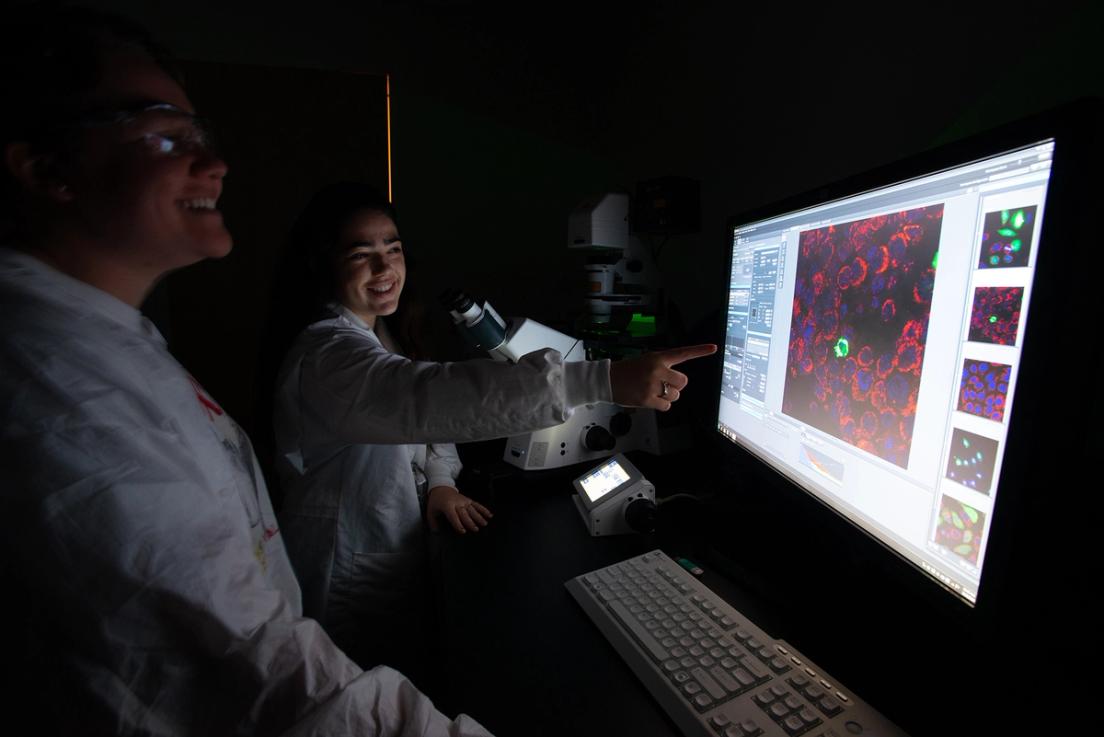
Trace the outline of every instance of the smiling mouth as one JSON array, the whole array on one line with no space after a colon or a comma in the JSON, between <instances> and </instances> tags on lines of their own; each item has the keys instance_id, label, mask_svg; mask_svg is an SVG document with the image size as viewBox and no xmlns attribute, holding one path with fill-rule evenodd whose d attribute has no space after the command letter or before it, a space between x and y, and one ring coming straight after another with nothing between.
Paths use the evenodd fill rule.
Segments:
<instances>
[{"instance_id":1,"label":"smiling mouth","mask_svg":"<svg viewBox=\"0 0 1104 737\"><path fill-rule=\"evenodd\" d=\"M396 285L398 283L394 281L376 286L370 286L366 289L372 294L378 296L385 296L391 293Z\"/></svg>"},{"instance_id":2,"label":"smiling mouth","mask_svg":"<svg viewBox=\"0 0 1104 737\"><path fill-rule=\"evenodd\" d=\"M180 207L188 212L199 213L209 213L218 212L216 206L217 198L195 198L193 199L183 200L179 202Z\"/></svg>"}]
</instances>

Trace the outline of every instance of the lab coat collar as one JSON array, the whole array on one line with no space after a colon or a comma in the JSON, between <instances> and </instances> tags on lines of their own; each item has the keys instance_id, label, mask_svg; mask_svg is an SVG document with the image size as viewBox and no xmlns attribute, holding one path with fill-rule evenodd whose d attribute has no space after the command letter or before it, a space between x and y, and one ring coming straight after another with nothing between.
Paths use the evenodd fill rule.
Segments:
<instances>
[{"instance_id":1,"label":"lab coat collar","mask_svg":"<svg viewBox=\"0 0 1104 737\"><path fill-rule=\"evenodd\" d=\"M6 247L0 247L0 278L16 289L31 293L48 302L69 304L82 303L88 308L88 312L99 315L130 330L164 345L165 340L153 323L137 309L98 288L65 274L26 252Z\"/></svg>"},{"instance_id":2,"label":"lab coat collar","mask_svg":"<svg viewBox=\"0 0 1104 737\"><path fill-rule=\"evenodd\" d=\"M339 321L343 320L366 333L387 350L393 353L402 353L397 341L392 337L382 316L377 318L375 328L370 327L360 317L343 305L337 302L330 302L325 307L334 313Z\"/></svg>"},{"instance_id":3,"label":"lab coat collar","mask_svg":"<svg viewBox=\"0 0 1104 737\"><path fill-rule=\"evenodd\" d=\"M326 307L339 318L343 318L359 328L374 333L375 331L361 318L342 304L335 301L327 304Z\"/></svg>"}]
</instances>

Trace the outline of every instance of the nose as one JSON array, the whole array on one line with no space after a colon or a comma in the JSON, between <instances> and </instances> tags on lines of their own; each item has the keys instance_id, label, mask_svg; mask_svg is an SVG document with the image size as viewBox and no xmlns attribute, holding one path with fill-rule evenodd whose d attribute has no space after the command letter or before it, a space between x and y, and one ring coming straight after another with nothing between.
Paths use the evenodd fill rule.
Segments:
<instances>
[{"instance_id":1,"label":"nose","mask_svg":"<svg viewBox=\"0 0 1104 737\"><path fill-rule=\"evenodd\" d=\"M224 160L216 153L208 149L204 149L196 155L192 165L192 173L197 176L221 180L228 174L228 166Z\"/></svg>"},{"instance_id":2,"label":"nose","mask_svg":"<svg viewBox=\"0 0 1104 737\"><path fill-rule=\"evenodd\" d=\"M373 275L380 274L385 270L386 264L383 254L378 252L374 252L368 256L368 265Z\"/></svg>"}]
</instances>

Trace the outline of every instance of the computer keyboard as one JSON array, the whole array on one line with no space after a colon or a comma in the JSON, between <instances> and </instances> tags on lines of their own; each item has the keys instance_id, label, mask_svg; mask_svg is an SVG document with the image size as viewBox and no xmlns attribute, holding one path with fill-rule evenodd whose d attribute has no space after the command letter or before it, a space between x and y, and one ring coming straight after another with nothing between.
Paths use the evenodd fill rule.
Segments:
<instances>
[{"instance_id":1,"label":"computer keyboard","mask_svg":"<svg viewBox=\"0 0 1104 737\"><path fill-rule=\"evenodd\" d=\"M772 638L660 550L655 550L571 579L564 585L686 737L797 737L847 737L854 734L887 736L905 733L784 641Z\"/></svg>"}]
</instances>

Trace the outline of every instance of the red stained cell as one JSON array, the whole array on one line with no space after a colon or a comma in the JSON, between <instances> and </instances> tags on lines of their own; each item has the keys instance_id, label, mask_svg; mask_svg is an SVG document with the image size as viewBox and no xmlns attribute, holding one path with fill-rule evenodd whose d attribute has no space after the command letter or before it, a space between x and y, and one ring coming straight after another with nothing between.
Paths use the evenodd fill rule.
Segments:
<instances>
[{"instance_id":1,"label":"red stained cell","mask_svg":"<svg viewBox=\"0 0 1104 737\"><path fill-rule=\"evenodd\" d=\"M866 277L868 272L868 267L867 263L864 259L856 257L851 264L851 280L849 286L853 287L857 287L862 284Z\"/></svg>"},{"instance_id":2,"label":"red stained cell","mask_svg":"<svg viewBox=\"0 0 1104 737\"><path fill-rule=\"evenodd\" d=\"M897 370L906 373L918 371L922 364L923 348L918 342L910 340L903 340L898 343L897 364Z\"/></svg>"},{"instance_id":3,"label":"red stained cell","mask_svg":"<svg viewBox=\"0 0 1104 737\"><path fill-rule=\"evenodd\" d=\"M884 354L878 358L875 366L875 370L879 378L883 379L887 377L893 372L897 365L897 356L894 354Z\"/></svg>"},{"instance_id":4,"label":"red stained cell","mask_svg":"<svg viewBox=\"0 0 1104 737\"><path fill-rule=\"evenodd\" d=\"M876 273L881 274L885 272L889 268L891 261L887 245L882 244L879 248L880 259L879 259L878 264L875 269Z\"/></svg>"},{"instance_id":5,"label":"red stained cell","mask_svg":"<svg viewBox=\"0 0 1104 737\"><path fill-rule=\"evenodd\" d=\"M876 381L871 388L869 396L869 400L872 405L880 410L886 406L886 391L884 381Z\"/></svg>"},{"instance_id":6,"label":"red stained cell","mask_svg":"<svg viewBox=\"0 0 1104 737\"><path fill-rule=\"evenodd\" d=\"M822 272L816 272L812 278L813 289L815 295L819 295L822 293L824 285L824 278Z\"/></svg>"},{"instance_id":7,"label":"red stained cell","mask_svg":"<svg viewBox=\"0 0 1104 737\"><path fill-rule=\"evenodd\" d=\"M924 333L926 322L922 322L918 320L910 320L905 323L901 333L901 339L917 342L922 341Z\"/></svg>"}]
</instances>

